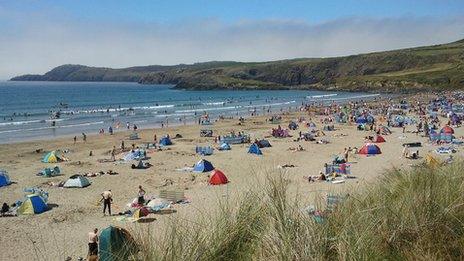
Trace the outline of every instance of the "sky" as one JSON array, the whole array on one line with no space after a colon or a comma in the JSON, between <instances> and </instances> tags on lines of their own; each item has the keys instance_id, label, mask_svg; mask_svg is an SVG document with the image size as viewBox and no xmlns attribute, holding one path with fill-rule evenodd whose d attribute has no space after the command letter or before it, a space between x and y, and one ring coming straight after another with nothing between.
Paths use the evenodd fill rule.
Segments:
<instances>
[{"instance_id":1,"label":"sky","mask_svg":"<svg viewBox=\"0 0 464 261\"><path fill-rule=\"evenodd\" d=\"M41 74L61 64L79 64L117 68L142 65L190 63L216 60L253 61L263 61L307 57L330 57L450 42L464 38L464 0L343 0L307 1L215 0L120 0L7 0L0 0L0 80L27 73Z\"/></svg>"}]
</instances>

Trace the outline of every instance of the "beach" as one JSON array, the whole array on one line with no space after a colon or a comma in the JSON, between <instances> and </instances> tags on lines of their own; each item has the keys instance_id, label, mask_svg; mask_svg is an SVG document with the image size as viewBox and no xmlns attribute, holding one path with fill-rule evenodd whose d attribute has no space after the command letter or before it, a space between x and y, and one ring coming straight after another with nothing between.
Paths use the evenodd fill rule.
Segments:
<instances>
[{"instance_id":1,"label":"beach","mask_svg":"<svg viewBox=\"0 0 464 261\"><path fill-rule=\"evenodd\" d=\"M289 191L305 205L314 205L319 197L331 193L346 193L367 188L369 183L375 182L387 168L409 168L420 161L401 158L403 142L422 142L423 146L418 148L421 158L437 148L427 142L427 138L413 132L415 125L407 126L404 134L401 128L391 128L393 134L384 136L387 142L378 144L383 154L372 156L349 154L352 178L338 184L327 182L308 182L307 176L318 175L325 163L330 163L336 155L341 155L345 148L362 148L365 137L373 133L368 131L358 131L355 124L335 124L335 131L325 131L324 139L330 140L329 144L319 144L307 141L294 141L299 132L308 129L301 124L299 129L289 131L293 137L283 138L270 137L270 130L278 126L266 120L269 116L248 117L240 126L238 119L223 119L209 126L195 125L178 126L160 129L146 129L138 131L140 139L132 141L127 139L132 131L119 131L114 134L88 135L86 143L79 135L76 145L70 137L47 140L0 145L0 166L7 171L14 184L0 188L0 202L14 202L23 197L23 188L37 186L49 192L48 204L53 208L41 214L0 218L1 243L5 260L26 260L30 259L61 260L69 256L73 258L85 257L87 253L87 233L95 228L103 229L111 224L127 228L131 231L162 231L169 220L175 219L187 225L199 218L203 218L217 209L219 204L229 201L264 182L266 176L281 173L289 180ZM140 184L149 195L157 196L161 190L183 191L189 203L171 205L176 212L166 215L151 214L156 220L146 223L120 222L116 216L103 216L100 195L103 191L111 189L114 197L113 213L123 212L136 196ZM133 143L137 146L152 142L155 133L159 139L168 133L172 137L179 133L183 138L172 138L173 145L162 151L149 151L147 155L153 167L143 170L131 169L131 163L98 162L99 159L109 159L112 146L119 147L123 139L127 148ZM233 131L249 134L251 140L267 138L273 147L262 149L262 156L247 153L249 144L232 145L231 151L214 151L214 155L202 157L195 153L195 146L215 146L214 137L200 137L200 129L211 128L215 135L225 135ZM194 173L175 171L187 166L191 167L203 157L224 173L230 181L227 185L215 186L208 185L208 173ZM91 185L85 188L66 188L52 187L43 183L54 181L62 181L75 174L114 170L119 175L105 175L89 178ZM69 161L55 164L40 162L45 153L57 149L69 151L65 154ZM307 112L294 112L284 114L280 124L284 127L299 117L312 117L318 128L323 126L318 119L322 116L309 116ZM41 169L59 165L63 176L45 178L34 175ZM299 145L303 147L305 151L288 151ZM461 137L464 132L457 127L455 137ZM117 159L122 158L125 153L116 154ZM295 167L278 168L287 164Z\"/></svg>"}]
</instances>

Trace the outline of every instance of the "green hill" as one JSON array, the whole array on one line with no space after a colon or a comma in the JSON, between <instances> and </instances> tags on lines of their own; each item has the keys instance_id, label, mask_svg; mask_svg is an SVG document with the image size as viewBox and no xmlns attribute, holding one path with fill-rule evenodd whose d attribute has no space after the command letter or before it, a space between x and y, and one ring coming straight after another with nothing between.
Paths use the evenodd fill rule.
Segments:
<instances>
[{"instance_id":1,"label":"green hill","mask_svg":"<svg viewBox=\"0 0 464 261\"><path fill-rule=\"evenodd\" d=\"M145 84L175 84L177 88L194 89L255 89L259 88L272 89L310 89L387 92L408 92L428 90L464 89L464 39L453 43L438 45L340 57L328 58L309 58L253 63L229 62L212 62L187 65L163 66L146 66L117 69L88 67L79 65L65 65L58 67L43 75L26 75L13 78L12 80L82 81L135 81Z\"/></svg>"}]
</instances>

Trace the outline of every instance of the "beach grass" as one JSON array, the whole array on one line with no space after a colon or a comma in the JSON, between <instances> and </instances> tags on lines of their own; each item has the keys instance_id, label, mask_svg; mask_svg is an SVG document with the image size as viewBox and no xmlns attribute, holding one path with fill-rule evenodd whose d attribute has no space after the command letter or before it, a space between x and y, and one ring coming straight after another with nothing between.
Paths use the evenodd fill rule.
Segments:
<instances>
[{"instance_id":1,"label":"beach grass","mask_svg":"<svg viewBox=\"0 0 464 261\"><path fill-rule=\"evenodd\" d=\"M166 231L134 231L135 237L141 247L140 257L145 260L406 260L461 260L464 256L464 197L462 192L464 187L464 162L458 162L450 165L432 169L424 165L410 170L390 169L377 182L368 185L365 189L344 195L344 200L320 222L306 212L294 195L290 195L287 189L288 183L284 173L270 173L265 183L251 189L240 197L239 201L221 203L220 209L212 215L205 215L196 224L181 222L173 216ZM315 202L322 209L325 201Z\"/></svg>"}]
</instances>

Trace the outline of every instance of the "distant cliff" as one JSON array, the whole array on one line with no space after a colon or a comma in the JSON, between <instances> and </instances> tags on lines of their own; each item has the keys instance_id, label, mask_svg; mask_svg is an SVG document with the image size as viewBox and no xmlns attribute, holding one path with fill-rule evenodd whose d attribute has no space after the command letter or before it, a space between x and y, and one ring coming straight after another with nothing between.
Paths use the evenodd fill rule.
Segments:
<instances>
[{"instance_id":1,"label":"distant cliff","mask_svg":"<svg viewBox=\"0 0 464 261\"><path fill-rule=\"evenodd\" d=\"M89 67L80 65L65 65L57 67L43 75L26 75L15 77L10 80L41 81L118 81L139 82L145 84L175 84L177 88L182 88L195 90L202 89L309 89L332 90L396 92L447 89L464 89L464 40L447 44L413 48L391 51L332 58L309 58L253 63L227 62L211 62L186 65L162 66L146 66L118 69Z\"/></svg>"}]
</instances>

